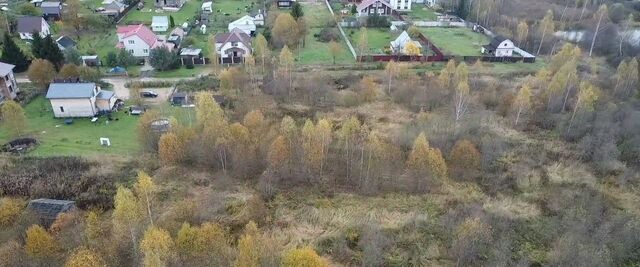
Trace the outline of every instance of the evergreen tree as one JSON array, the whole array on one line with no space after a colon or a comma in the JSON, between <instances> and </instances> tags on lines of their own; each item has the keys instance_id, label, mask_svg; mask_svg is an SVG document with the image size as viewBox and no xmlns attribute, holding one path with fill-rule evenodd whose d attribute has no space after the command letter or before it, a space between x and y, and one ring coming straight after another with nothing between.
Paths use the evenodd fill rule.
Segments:
<instances>
[{"instance_id":1,"label":"evergreen tree","mask_svg":"<svg viewBox=\"0 0 640 267\"><path fill-rule=\"evenodd\" d=\"M291 16L297 20L299 18L304 16L304 11L303 13L302 6L297 2L293 2L293 5L291 11Z\"/></svg>"},{"instance_id":2,"label":"evergreen tree","mask_svg":"<svg viewBox=\"0 0 640 267\"><path fill-rule=\"evenodd\" d=\"M3 62L15 65L14 72L21 72L26 71L29 65L28 58L24 54L21 49L17 46L9 34L5 32L4 39L4 44L2 50L2 56L0 59Z\"/></svg>"},{"instance_id":3,"label":"evergreen tree","mask_svg":"<svg viewBox=\"0 0 640 267\"><path fill-rule=\"evenodd\" d=\"M173 17L173 16L170 15L169 17L170 23L170 28L172 28L172 30L175 26L175 21Z\"/></svg>"},{"instance_id":4,"label":"evergreen tree","mask_svg":"<svg viewBox=\"0 0 640 267\"><path fill-rule=\"evenodd\" d=\"M34 58L40 58L40 59L44 58L43 51L43 41L41 36L37 32L33 32L35 33L32 33L33 38L31 42L31 49L33 57Z\"/></svg>"}]
</instances>

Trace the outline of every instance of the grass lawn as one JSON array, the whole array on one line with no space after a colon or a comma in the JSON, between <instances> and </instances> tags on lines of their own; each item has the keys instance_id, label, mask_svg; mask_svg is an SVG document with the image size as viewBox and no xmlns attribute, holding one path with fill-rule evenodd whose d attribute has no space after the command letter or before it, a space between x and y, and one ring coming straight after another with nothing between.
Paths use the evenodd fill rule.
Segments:
<instances>
[{"instance_id":1,"label":"grass lawn","mask_svg":"<svg viewBox=\"0 0 640 267\"><path fill-rule=\"evenodd\" d=\"M97 54L101 60L105 60L108 53L112 51L117 53L117 49L115 47L118 39L114 29L102 34L85 34L75 39L77 43L76 49L83 55L90 55Z\"/></svg>"},{"instance_id":2,"label":"grass lawn","mask_svg":"<svg viewBox=\"0 0 640 267\"><path fill-rule=\"evenodd\" d=\"M384 54L384 48L390 46L390 42L396 38L395 34L391 33L387 28L368 28L367 31L368 51L369 50L368 54ZM361 33L362 29L345 29L346 33L348 36L357 53L360 54L358 46Z\"/></svg>"},{"instance_id":3,"label":"grass lawn","mask_svg":"<svg viewBox=\"0 0 640 267\"><path fill-rule=\"evenodd\" d=\"M430 27L428 28L421 28L422 33L438 47L444 53L449 55L466 56L481 56L481 46L489 43L489 38L485 35L473 32L471 29L465 28L452 28Z\"/></svg>"},{"instance_id":4,"label":"grass lawn","mask_svg":"<svg viewBox=\"0 0 640 267\"><path fill-rule=\"evenodd\" d=\"M156 8L154 6L154 1L145 1L145 7L141 10L134 9L129 12L124 20L122 20L121 24L130 24L143 23L147 25L151 24L153 16L173 16L176 25L180 25L187 21L193 24L194 19L201 7L202 2L194 0L187 0L183 6L180 10L176 12L165 11L155 12Z\"/></svg>"},{"instance_id":5,"label":"grass lawn","mask_svg":"<svg viewBox=\"0 0 640 267\"><path fill-rule=\"evenodd\" d=\"M133 152L138 151L139 147L135 133L138 117L132 116L119 112L114 116L118 121L112 121L107 125L104 118L100 118L98 123L91 123L89 118L80 118L74 119L74 123L70 125L65 125L62 119L55 119L48 101L43 97L38 97L24 108L27 115L29 135L33 136L41 143L30 155L44 156L59 155L91 155L108 154L129 155ZM99 137L110 138L111 147L104 147L99 145ZM0 131L0 144L9 141L6 131Z\"/></svg>"},{"instance_id":6,"label":"grass lawn","mask_svg":"<svg viewBox=\"0 0 640 267\"><path fill-rule=\"evenodd\" d=\"M192 69L188 69L184 67L182 67L178 69L167 71L155 71L153 77L158 78L179 78L183 77L187 78L189 77L193 77L206 71L207 71L207 66L203 66L197 65Z\"/></svg>"},{"instance_id":7,"label":"grass lawn","mask_svg":"<svg viewBox=\"0 0 640 267\"><path fill-rule=\"evenodd\" d=\"M421 21L419 20L426 21L433 21L437 20L437 16L436 12L422 4L413 4L412 7L411 12L407 13L405 17L409 17L412 20Z\"/></svg>"},{"instance_id":8,"label":"grass lawn","mask_svg":"<svg viewBox=\"0 0 640 267\"><path fill-rule=\"evenodd\" d=\"M313 35L320 32L321 28L311 28L306 41L306 45L300 52L298 58L298 64L326 64L328 65L333 64L333 59L329 51L329 43L319 42ZM349 51L347 45L341 38L340 43L343 49L339 56L335 58L337 64L343 64L354 63L355 61L352 55Z\"/></svg>"},{"instance_id":9,"label":"grass lawn","mask_svg":"<svg viewBox=\"0 0 640 267\"><path fill-rule=\"evenodd\" d=\"M316 3L302 3L303 10L305 19L308 27L311 28L326 27L327 23L333 20L330 12L324 2L319 1ZM334 10L334 12L340 12L338 11Z\"/></svg>"}]
</instances>

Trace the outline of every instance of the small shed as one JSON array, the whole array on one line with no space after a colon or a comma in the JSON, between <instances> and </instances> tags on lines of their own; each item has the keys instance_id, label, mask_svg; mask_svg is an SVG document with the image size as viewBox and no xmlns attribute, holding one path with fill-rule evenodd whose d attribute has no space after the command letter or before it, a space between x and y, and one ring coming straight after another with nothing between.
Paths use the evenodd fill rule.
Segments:
<instances>
[{"instance_id":1,"label":"small shed","mask_svg":"<svg viewBox=\"0 0 640 267\"><path fill-rule=\"evenodd\" d=\"M67 49L73 48L75 47L77 43L75 41L68 37L63 35L63 36L58 37L56 40L56 42L59 48L63 51Z\"/></svg>"},{"instance_id":2,"label":"small shed","mask_svg":"<svg viewBox=\"0 0 640 267\"><path fill-rule=\"evenodd\" d=\"M85 66L96 67L102 65L99 63L101 63L97 55L89 55L85 56L81 56L81 58L83 66Z\"/></svg>"},{"instance_id":3,"label":"small shed","mask_svg":"<svg viewBox=\"0 0 640 267\"><path fill-rule=\"evenodd\" d=\"M54 222L59 214L76 210L75 201L65 200L48 199L42 198L40 199L31 200L28 205L28 209L36 214L41 221L41 223L47 226Z\"/></svg>"},{"instance_id":4,"label":"small shed","mask_svg":"<svg viewBox=\"0 0 640 267\"><path fill-rule=\"evenodd\" d=\"M213 12L213 2L209 1L210 2L204 2L201 7L202 12L209 12L209 13Z\"/></svg>"},{"instance_id":5,"label":"small shed","mask_svg":"<svg viewBox=\"0 0 640 267\"><path fill-rule=\"evenodd\" d=\"M168 30L169 28L169 20L168 16L154 16L152 17L152 21L151 28L152 26L152 31L157 32L164 32Z\"/></svg>"},{"instance_id":6,"label":"small shed","mask_svg":"<svg viewBox=\"0 0 640 267\"><path fill-rule=\"evenodd\" d=\"M185 92L176 92L172 95L171 100L171 104L175 106L180 106L188 104L189 99L188 98L188 94Z\"/></svg>"},{"instance_id":7,"label":"small shed","mask_svg":"<svg viewBox=\"0 0 640 267\"><path fill-rule=\"evenodd\" d=\"M193 65L200 63L200 64L204 65L205 61L204 63L202 52L202 49L189 47L188 47L181 49L180 56L182 65L192 64Z\"/></svg>"}]
</instances>

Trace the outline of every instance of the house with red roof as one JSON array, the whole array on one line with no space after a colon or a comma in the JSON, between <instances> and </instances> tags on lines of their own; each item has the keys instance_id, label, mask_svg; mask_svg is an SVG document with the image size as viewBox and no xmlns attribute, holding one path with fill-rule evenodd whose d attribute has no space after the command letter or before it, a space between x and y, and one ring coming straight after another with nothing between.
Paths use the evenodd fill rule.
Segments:
<instances>
[{"instance_id":1,"label":"house with red roof","mask_svg":"<svg viewBox=\"0 0 640 267\"><path fill-rule=\"evenodd\" d=\"M165 47L172 51L175 47L175 44L167 41L153 33L150 29L142 24L137 25L132 25L118 26L117 29L118 43L116 44L116 48L123 48L132 53L133 56L138 57L148 57L151 49L161 47Z\"/></svg>"},{"instance_id":2,"label":"house with red roof","mask_svg":"<svg viewBox=\"0 0 640 267\"><path fill-rule=\"evenodd\" d=\"M251 55L252 51L251 41L251 37L246 33L242 30L238 28L234 28L231 32L227 33L220 33L215 36L215 46L220 57L223 63L239 63L243 62L245 57Z\"/></svg>"}]
</instances>

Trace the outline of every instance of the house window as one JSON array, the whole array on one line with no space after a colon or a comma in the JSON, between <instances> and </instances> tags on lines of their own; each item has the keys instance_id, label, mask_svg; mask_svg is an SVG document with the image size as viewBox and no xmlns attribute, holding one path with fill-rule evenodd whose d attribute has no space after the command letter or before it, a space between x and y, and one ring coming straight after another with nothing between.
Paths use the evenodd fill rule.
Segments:
<instances>
[{"instance_id":1,"label":"house window","mask_svg":"<svg viewBox=\"0 0 640 267\"><path fill-rule=\"evenodd\" d=\"M13 91L12 85L10 85L8 86L8 90L11 94Z\"/></svg>"},{"instance_id":2,"label":"house window","mask_svg":"<svg viewBox=\"0 0 640 267\"><path fill-rule=\"evenodd\" d=\"M239 46L238 45L238 43L236 42L232 42L232 46L235 47Z\"/></svg>"},{"instance_id":3,"label":"house window","mask_svg":"<svg viewBox=\"0 0 640 267\"><path fill-rule=\"evenodd\" d=\"M135 44L135 41L133 40L128 40L128 43L131 44Z\"/></svg>"},{"instance_id":4,"label":"house window","mask_svg":"<svg viewBox=\"0 0 640 267\"><path fill-rule=\"evenodd\" d=\"M60 112L64 112L64 108L61 106L59 107L60 111Z\"/></svg>"},{"instance_id":5,"label":"house window","mask_svg":"<svg viewBox=\"0 0 640 267\"><path fill-rule=\"evenodd\" d=\"M7 81L11 80L9 79L9 75L6 75L5 78L6 82Z\"/></svg>"},{"instance_id":6,"label":"house window","mask_svg":"<svg viewBox=\"0 0 640 267\"><path fill-rule=\"evenodd\" d=\"M149 52L148 49L143 49L143 53L148 53Z\"/></svg>"},{"instance_id":7,"label":"house window","mask_svg":"<svg viewBox=\"0 0 640 267\"><path fill-rule=\"evenodd\" d=\"M134 50L133 49L129 49L129 52L133 54L134 52Z\"/></svg>"},{"instance_id":8,"label":"house window","mask_svg":"<svg viewBox=\"0 0 640 267\"><path fill-rule=\"evenodd\" d=\"M370 8L369 13L374 14L375 13L375 9L371 9Z\"/></svg>"},{"instance_id":9,"label":"house window","mask_svg":"<svg viewBox=\"0 0 640 267\"><path fill-rule=\"evenodd\" d=\"M385 13L385 9L381 8L379 9L378 10L378 14L384 14Z\"/></svg>"}]
</instances>

